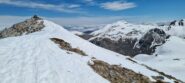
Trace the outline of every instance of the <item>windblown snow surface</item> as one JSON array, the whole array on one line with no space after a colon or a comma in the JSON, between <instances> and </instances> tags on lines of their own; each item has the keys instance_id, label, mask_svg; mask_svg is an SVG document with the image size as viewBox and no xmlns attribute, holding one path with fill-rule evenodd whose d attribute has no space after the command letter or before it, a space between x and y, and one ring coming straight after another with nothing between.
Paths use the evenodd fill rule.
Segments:
<instances>
[{"instance_id":1,"label":"windblown snow surface","mask_svg":"<svg viewBox=\"0 0 185 83\"><path fill-rule=\"evenodd\" d=\"M5 38L0 40L0 83L109 83L109 81L103 78L92 70L90 66L87 65L88 61L90 61L92 57L95 57L96 59L104 61L110 64L121 64L121 66L142 74L149 77L152 80L151 76L158 76L159 74L155 72L149 70L143 66L140 65L132 62L126 59L127 57L107 50L96 46L72 34L64 29L60 26L49 21L45 20L44 21L45 28L39 32L32 33L28 35L24 35L22 36ZM52 38L58 38L62 39L71 44L72 47L79 48L85 52L88 56L82 56L76 53L69 53L65 50L60 49L58 45L49 39ZM165 78L166 81L170 82L174 81L169 79Z\"/></svg>"}]
</instances>

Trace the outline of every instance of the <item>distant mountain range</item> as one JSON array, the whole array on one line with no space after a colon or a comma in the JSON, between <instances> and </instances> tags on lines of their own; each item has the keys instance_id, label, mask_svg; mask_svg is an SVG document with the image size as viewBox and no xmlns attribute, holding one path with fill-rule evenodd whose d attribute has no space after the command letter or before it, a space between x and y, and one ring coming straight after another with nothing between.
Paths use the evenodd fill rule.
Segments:
<instances>
[{"instance_id":1,"label":"distant mountain range","mask_svg":"<svg viewBox=\"0 0 185 83\"><path fill-rule=\"evenodd\" d=\"M69 25L67 26L63 26L64 28L70 31L77 31L82 32L88 34L95 31L100 29L106 25L87 25L77 26L73 25Z\"/></svg>"}]
</instances>

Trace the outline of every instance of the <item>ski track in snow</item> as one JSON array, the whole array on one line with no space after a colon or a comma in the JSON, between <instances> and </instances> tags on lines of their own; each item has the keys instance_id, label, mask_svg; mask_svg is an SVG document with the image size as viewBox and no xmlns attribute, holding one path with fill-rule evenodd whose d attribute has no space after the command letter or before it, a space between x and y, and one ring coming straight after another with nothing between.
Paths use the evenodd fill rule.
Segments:
<instances>
[{"instance_id":1,"label":"ski track in snow","mask_svg":"<svg viewBox=\"0 0 185 83\"><path fill-rule=\"evenodd\" d=\"M1 52L0 54L7 55L9 56L4 56L4 58L0 58L4 61L3 63L5 64L1 65L1 68L5 68L0 70L1 74L0 80L4 80L1 82L8 83L15 83L16 80L21 83L24 82L29 83L27 82L34 83L44 83L44 79L45 80L49 79L44 77L46 77L49 74L47 73L51 73L51 68L48 62L49 62L47 57L43 55L42 54L41 49L44 50L44 48L37 48L43 46L33 46L35 45L28 41L30 41L30 39L26 39L28 40L24 40L21 42L13 42L15 46L13 47L15 48L6 48L11 50L8 52L12 54L13 55L6 54ZM27 78L31 78L32 80L33 81L26 79ZM8 68L7 70L5 66L9 67ZM38 40L39 44L41 45L41 44ZM24 77L24 76L28 76L29 77ZM25 48L28 50L24 50ZM20 49L21 49L23 50L19 50ZM43 58L38 58L41 57ZM18 77L19 79L16 78ZM43 79L41 78L45 78ZM23 51L25 52L22 52ZM7 78L8 77L10 78Z\"/></svg>"},{"instance_id":2,"label":"ski track in snow","mask_svg":"<svg viewBox=\"0 0 185 83\"><path fill-rule=\"evenodd\" d=\"M75 54L74 53L70 55L65 52L67 51L62 50L54 43L50 40L49 34L54 34L52 33L57 31L55 30L40 35L37 33L33 35L28 35L3 39L0 42L1 43L0 50L0 83L77 83L75 82L82 83L95 83L93 82L102 83L109 83L108 81L104 79L93 71L87 64L86 60L79 55ZM81 74L78 73L80 72Z\"/></svg>"}]
</instances>

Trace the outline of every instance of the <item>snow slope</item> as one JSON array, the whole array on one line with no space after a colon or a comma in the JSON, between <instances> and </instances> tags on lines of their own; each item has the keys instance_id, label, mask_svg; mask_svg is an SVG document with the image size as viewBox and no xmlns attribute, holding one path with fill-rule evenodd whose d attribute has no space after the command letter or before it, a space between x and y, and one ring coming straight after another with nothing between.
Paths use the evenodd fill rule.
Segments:
<instances>
[{"instance_id":1,"label":"snow slope","mask_svg":"<svg viewBox=\"0 0 185 83\"><path fill-rule=\"evenodd\" d=\"M136 56L135 59L142 61L144 64L148 64L147 65L159 70L166 73L174 76L184 81L185 81L185 55L184 57L185 51L184 52L185 44L185 40L178 37L172 36L165 44L157 48L157 50L154 55L150 55L152 56L141 54ZM155 56L156 55L158 56Z\"/></svg>"},{"instance_id":2,"label":"snow slope","mask_svg":"<svg viewBox=\"0 0 185 83\"><path fill-rule=\"evenodd\" d=\"M115 64L119 65L119 64L123 67L130 69L134 71L142 74L149 77L151 80L155 80L150 76L158 76L159 74L146 68L146 67L140 65L126 59L127 57L107 50L96 46L74 35L64 29L60 26L56 24L46 20L44 20L45 29L41 30L41 31L22 36L5 38L0 40L0 83L109 83L109 81L103 78L92 70L88 65L88 61L90 61L92 57L95 57L96 59L104 61L110 64ZM84 51L88 56L82 56L76 53L70 52L72 53L68 53L68 51L60 49L57 44L56 44L49 39L52 38L58 38L62 39L71 44L71 46L76 48L76 47ZM165 77L166 82L167 81L172 82L173 80Z\"/></svg>"}]
</instances>

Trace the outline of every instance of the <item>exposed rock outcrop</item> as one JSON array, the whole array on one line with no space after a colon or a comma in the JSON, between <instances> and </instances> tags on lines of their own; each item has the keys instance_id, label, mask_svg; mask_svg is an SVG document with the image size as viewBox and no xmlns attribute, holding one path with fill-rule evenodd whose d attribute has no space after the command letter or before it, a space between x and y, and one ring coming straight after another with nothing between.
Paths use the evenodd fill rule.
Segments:
<instances>
[{"instance_id":1,"label":"exposed rock outcrop","mask_svg":"<svg viewBox=\"0 0 185 83\"><path fill-rule=\"evenodd\" d=\"M135 48L137 49L133 49L135 44L137 40L138 39L131 39L127 38L123 40L124 39L119 39L118 41L112 40L108 38L97 38L90 41L91 42L101 47L114 51L124 55L130 56L134 57L133 56L139 53L139 49Z\"/></svg>"},{"instance_id":2,"label":"exposed rock outcrop","mask_svg":"<svg viewBox=\"0 0 185 83\"><path fill-rule=\"evenodd\" d=\"M140 53L145 54L151 54L155 52L156 47L161 45L165 43L166 39L170 37L167 35L166 34L162 29L155 28L150 30L137 42L136 43L134 49L136 48L140 50Z\"/></svg>"},{"instance_id":3,"label":"exposed rock outcrop","mask_svg":"<svg viewBox=\"0 0 185 83\"><path fill-rule=\"evenodd\" d=\"M28 34L39 31L43 29L45 27L41 18L35 15L35 16L32 17L32 18L20 23L16 24L15 23L12 27L8 28L3 29L5 30L0 31L0 40L2 38L11 37L20 36L24 34Z\"/></svg>"},{"instance_id":4,"label":"exposed rock outcrop","mask_svg":"<svg viewBox=\"0 0 185 83\"><path fill-rule=\"evenodd\" d=\"M151 29L140 39L126 38L117 40L116 42L116 40L112 40L108 38L96 38L90 41L91 42L97 45L111 50L122 54L125 55L133 57L138 54L151 54L155 52L156 47L162 45L169 36L167 35L166 34L162 29L154 28L155 29Z\"/></svg>"}]
</instances>

